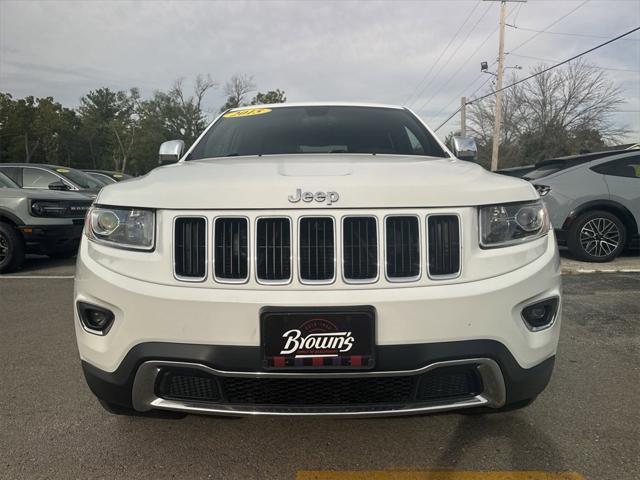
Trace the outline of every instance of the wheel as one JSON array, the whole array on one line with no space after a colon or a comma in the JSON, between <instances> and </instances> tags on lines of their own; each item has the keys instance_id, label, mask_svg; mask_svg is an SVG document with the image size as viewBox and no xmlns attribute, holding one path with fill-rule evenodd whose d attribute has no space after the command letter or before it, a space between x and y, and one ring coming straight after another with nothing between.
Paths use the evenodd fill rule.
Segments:
<instances>
[{"instance_id":1,"label":"wheel","mask_svg":"<svg viewBox=\"0 0 640 480\"><path fill-rule=\"evenodd\" d=\"M53 259L67 259L72 257L76 255L77 253L77 248L72 248L74 249L64 250L57 250L49 252L47 252L47 256L48 256Z\"/></svg>"},{"instance_id":2,"label":"wheel","mask_svg":"<svg viewBox=\"0 0 640 480\"><path fill-rule=\"evenodd\" d=\"M181 419L187 416L185 413L160 410L153 410L146 412L139 412L132 408L126 407L108 402L101 399L98 399L102 407L111 414L124 416L141 417L163 418L172 419Z\"/></svg>"},{"instance_id":3,"label":"wheel","mask_svg":"<svg viewBox=\"0 0 640 480\"><path fill-rule=\"evenodd\" d=\"M580 215L570 226L567 238L567 245L571 253L580 260L591 262L608 262L617 257L625 247L626 237L626 228L620 219L614 214L604 211L591 211Z\"/></svg>"},{"instance_id":4,"label":"wheel","mask_svg":"<svg viewBox=\"0 0 640 480\"><path fill-rule=\"evenodd\" d=\"M0 221L0 273L7 273L16 270L21 266L24 259L24 242L20 233L11 225Z\"/></svg>"}]
</instances>

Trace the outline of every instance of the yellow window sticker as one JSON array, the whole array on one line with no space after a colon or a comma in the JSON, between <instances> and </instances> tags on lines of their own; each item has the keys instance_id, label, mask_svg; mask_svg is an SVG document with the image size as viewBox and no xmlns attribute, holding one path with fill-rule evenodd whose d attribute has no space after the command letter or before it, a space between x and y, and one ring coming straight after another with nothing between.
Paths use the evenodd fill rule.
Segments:
<instances>
[{"instance_id":1,"label":"yellow window sticker","mask_svg":"<svg viewBox=\"0 0 640 480\"><path fill-rule=\"evenodd\" d=\"M268 113L273 110L266 108L255 108L253 109L245 109L237 111L230 112L224 115L224 118L235 118L251 116L260 115Z\"/></svg>"},{"instance_id":2,"label":"yellow window sticker","mask_svg":"<svg viewBox=\"0 0 640 480\"><path fill-rule=\"evenodd\" d=\"M69 173L69 169L62 168L58 168L55 170L59 173Z\"/></svg>"}]
</instances>

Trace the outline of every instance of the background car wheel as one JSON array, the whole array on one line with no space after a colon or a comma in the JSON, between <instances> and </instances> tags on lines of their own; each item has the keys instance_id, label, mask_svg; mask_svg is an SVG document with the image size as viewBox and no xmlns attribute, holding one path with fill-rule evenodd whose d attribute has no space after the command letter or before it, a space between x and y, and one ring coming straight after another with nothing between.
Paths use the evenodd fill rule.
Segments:
<instances>
[{"instance_id":1,"label":"background car wheel","mask_svg":"<svg viewBox=\"0 0 640 480\"><path fill-rule=\"evenodd\" d=\"M625 247L626 237L626 228L620 219L615 215L605 211L592 211L579 216L570 226L567 239L567 244L571 253L580 260L591 262L608 262L617 257Z\"/></svg>"},{"instance_id":2,"label":"background car wheel","mask_svg":"<svg viewBox=\"0 0 640 480\"><path fill-rule=\"evenodd\" d=\"M0 222L0 273L7 273L18 269L22 264L24 257L24 242L19 232L11 225L6 223Z\"/></svg>"}]
</instances>

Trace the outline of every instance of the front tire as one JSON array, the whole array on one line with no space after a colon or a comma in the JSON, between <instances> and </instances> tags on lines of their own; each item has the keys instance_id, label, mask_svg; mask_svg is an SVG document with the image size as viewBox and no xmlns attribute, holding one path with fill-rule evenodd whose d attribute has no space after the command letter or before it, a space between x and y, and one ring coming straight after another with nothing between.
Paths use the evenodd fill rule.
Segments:
<instances>
[{"instance_id":1,"label":"front tire","mask_svg":"<svg viewBox=\"0 0 640 480\"><path fill-rule=\"evenodd\" d=\"M0 274L7 273L17 270L22 265L24 258L24 242L20 233L11 225L0 221Z\"/></svg>"},{"instance_id":2,"label":"front tire","mask_svg":"<svg viewBox=\"0 0 640 480\"><path fill-rule=\"evenodd\" d=\"M626 240L626 229L622 221L615 215L606 211L592 211L580 215L571 225L568 232L567 245L571 253L579 260L590 262L609 262L616 258L625 248Z\"/></svg>"}]
</instances>

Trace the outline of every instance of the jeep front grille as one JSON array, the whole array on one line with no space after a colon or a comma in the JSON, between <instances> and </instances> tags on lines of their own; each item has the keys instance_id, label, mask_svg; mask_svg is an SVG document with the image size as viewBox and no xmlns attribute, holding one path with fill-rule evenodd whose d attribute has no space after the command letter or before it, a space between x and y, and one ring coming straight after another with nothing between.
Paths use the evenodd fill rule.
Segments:
<instances>
[{"instance_id":1,"label":"jeep front grille","mask_svg":"<svg viewBox=\"0 0 640 480\"><path fill-rule=\"evenodd\" d=\"M333 217L302 217L300 220L299 256L300 272L300 277L302 281L313 282L331 282L335 275L334 223Z\"/></svg>"},{"instance_id":2,"label":"jeep front grille","mask_svg":"<svg viewBox=\"0 0 640 480\"><path fill-rule=\"evenodd\" d=\"M207 220L202 217L179 217L175 219L174 248L174 265L176 277L181 280L192 281L202 281L206 276L207 226Z\"/></svg>"},{"instance_id":3,"label":"jeep front grille","mask_svg":"<svg viewBox=\"0 0 640 480\"><path fill-rule=\"evenodd\" d=\"M329 211L315 216L303 211L288 211L269 216L250 211L226 212L200 212L174 216L173 247L174 277L179 281L203 282L207 279L222 284L236 284L247 283L252 286L309 285L350 284L389 285L400 282L424 285L435 282L443 282L457 278L462 273L462 228L465 209L460 208L441 213L436 209L413 209L390 215L388 211L378 210L362 213L355 211ZM212 262L213 267L209 275L207 265Z\"/></svg>"},{"instance_id":4,"label":"jeep front grille","mask_svg":"<svg viewBox=\"0 0 640 480\"><path fill-rule=\"evenodd\" d=\"M378 275L378 243L376 218L364 216L362 217L348 217L343 220L343 274L346 281L363 282L372 281L376 279Z\"/></svg>"},{"instance_id":5,"label":"jeep front grille","mask_svg":"<svg viewBox=\"0 0 640 480\"><path fill-rule=\"evenodd\" d=\"M417 279L420 275L420 244L419 225L418 218L414 216L390 216L386 218L386 257L387 277L393 281L408 281Z\"/></svg>"},{"instance_id":6,"label":"jeep front grille","mask_svg":"<svg viewBox=\"0 0 640 480\"><path fill-rule=\"evenodd\" d=\"M428 247L427 251L429 275L432 277L455 276L460 272L460 240L459 221L457 216L453 215L433 215L428 217L428 237L427 241Z\"/></svg>"},{"instance_id":7,"label":"jeep front grille","mask_svg":"<svg viewBox=\"0 0 640 480\"><path fill-rule=\"evenodd\" d=\"M214 229L214 253L215 275L216 279L223 281L245 281L248 277L248 220L244 218L221 217L216 219Z\"/></svg>"},{"instance_id":8,"label":"jeep front grille","mask_svg":"<svg viewBox=\"0 0 640 480\"><path fill-rule=\"evenodd\" d=\"M256 245L257 278L262 282L285 283L289 281L291 277L291 222L289 218L279 218L265 217L257 220Z\"/></svg>"}]
</instances>

